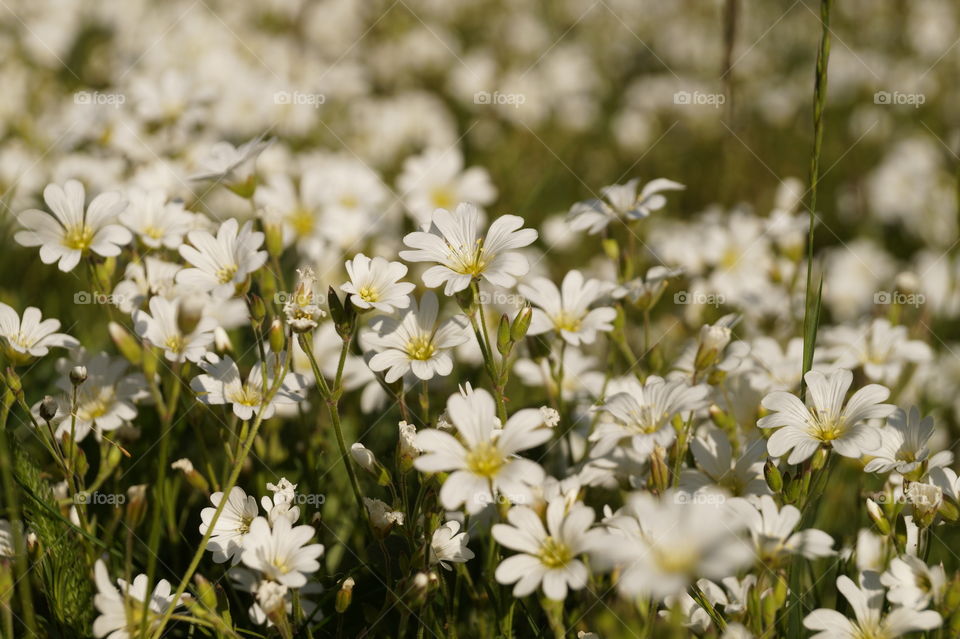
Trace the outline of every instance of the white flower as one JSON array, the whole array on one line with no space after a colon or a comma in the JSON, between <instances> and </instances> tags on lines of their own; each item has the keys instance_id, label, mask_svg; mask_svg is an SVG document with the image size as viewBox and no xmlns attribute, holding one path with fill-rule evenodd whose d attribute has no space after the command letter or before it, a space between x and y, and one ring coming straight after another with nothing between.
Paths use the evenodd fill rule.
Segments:
<instances>
[{"instance_id":1,"label":"white flower","mask_svg":"<svg viewBox=\"0 0 960 639\"><path fill-rule=\"evenodd\" d=\"M24 364L30 362L32 358L41 357L47 354L50 347L72 348L78 346L79 342L71 336L56 332L60 327L59 320L49 318L43 321L40 310L34 307L28 307L24 310L22 320L15 310L0 301L0 334L4 355L16 364Z\"/></svg>"},{"instance_id":2,"label":"white flower","mask_svg":"<svg viewBox=\"0 0 960 639\"><path fill-rule=\"evenodd\" d=\"M801 519L800 510L791 505L785 505L779 509L771 496L765 495L752 502L745 499L738 498L730 500L729 505L742 519L746 525L753 541L758 560L762 562L777 562L792 554L798 554L808 559L823 557L834 554L832 547L834 542L831 536L819 529L807 529L794 532Z\"/></svg>"},{"instance_id":3,"label":"white flower","mask_svg":"<svg viewBox=\"0 0 960 639\"><path fill-rule=\"evenodd\" d=\"M463 315L454 316L437 325L439 305L436 295L428 290L423 296L418 306L414 297L410 296L408 306L399 318L379 317L375 321L376 334L369 334L369 345L376 353L369 361L370 368L375 371L386 371L386 382L392 383L411 371L420 380L429 380L436 375L445 376L452 372L453 360L450 352L452 348L468 341L471 335L466 331L467 321Z\"/></svg>"},{"instance_id":4,"label":"white flower","mask_svg":"<svg viewBox=\"0 0 960 639\"><path fill-rule=\"evenodd\" d=\"M206 549L213 553L213 560L217 563L223 563L229 560L235 565L240 561L244 538L249 532L251 523L259 514L255 497L249 496L239 487L233 487L222 512L216 523ZM202 535L206 534L217 508L223 498L223 492L215 492L209 497L213 507L204 508L201 512L201 523L199 530Z\"/></svg>"},{"instance_id":5,"label":"white flower","mask_svg":"<svg viewBox=\"0 0 960 639\"><path fill-rule=\"evenodd\" d=\"M493 222L485 234L481 235L481 220L479 211L473 204L463 203L452 212L438 208L433 214L429 230L410 233L404 237L404 243L413 250L399 252L401 258L413 262L438 262L423 273L423 282L430 289L446 283L444 291L448 296L469 287L473 280L485 279L495 286L510 287L516 283L516 278L525 275L530 267L526 258L515 251L534 242L539 234L534 229L522 229L524 218L512 215L502 216Z\"/></svg>"},{"instance_id":6,"label":"white flower","mask_svg":"<svg viewBox=\"0 0 960 639\"><path fill-rule=\"evenodd\" d=\"M370 517L371 523L381 534L385 534L395 526L402 526L404 523L404 515L401 511L393 511L389 505L381 500L364 497L364 504Z\"/></svg>"},{"instance_id":7,"label":"white flower","mask_svg":"<svg viewBox=\"0 0 960 639\"><path fill-rule=\"evenodd\" d=\"M351 445L350 452L351 456L355 462L365 470L373 474L377 474L377 463L374 453L361 443L357 442Z\"/></svg>"},{"instance_id":8,"label":"white flower","mask_svg":"<svg viewBox=\"0 0 960 639\"><path fill-rule=\"evenodd\" d=\"M497 192L484 168L474 167L463 170L463 157L459 149L454 147L445 149L427 149L421 155L407 158L404 162L402 172L396 182L408 209L418 222L427 222L435 209L450 209L463 202L471 202L481 206L489 204L496 198Z\"/></svg>"},{"instance_id":9,"label":"white flower","mask_svg":"<svg viewBox=\"0 0 960 639\"><path fill-rule=\"evenodd\" d=\"M917 557L908 554L891 560L888 570L880 578L881 583L888 588L887 599L893 604L922 611L932 603L939 603L947 584L947 578L943 565L929 566Z\"/></svg>"},{"instance_id":10,"label":"white flower","mask_svg":"<svg viewBox=\"0 0 960 639\"><path fill-rule=\"evenodd\" d=\"M718 486L738 496L749 495L762 495L771 493L762 470L767 457L765 440L761 438L743 444L740 457L735 460L728 435L720 428L707 428L690 441L690 450L694 457L698 470L690 469L681 472L680 487L689 492Z\"/></svg>"},{"instance_id":11,"label":"white flower","mask_svg":"<svg viewBox=\"0 0 960 639\"><path fill-rule=\"evenodd\" d=\"M876 449L865 452L874 457L867 464L864 470L868 472L878 472L887 473L894 470L901 474L907 474L917 469L929 456L930 451L927 445L934 432L934 418L929 416L921 420L919 408L913 405L908 415L903 409L899 408L889 417L885 426L880 429L881 443Z\"/></svg>"},{"instance_id":12,"label":"white flower","mask_svg":"<svg viewBox=\"0 0 960 639\"><path fill-rule=\"evenodd\" d=\"M223 181L231 183L244 183L253 176L256 158L273 140L265 140L260 136L238 147L224 141L214 144L209 151L199 162L200 171L190 176L191 180L200 180Z\"/></svg>"},{"instance_id":13,"label":"white flower","mask_svg":"<svg viewBox=\"0 0 960 639\"><path fill-rule=\"evenodd\" d=\"M943 502L943 489L936 484L913 481L909 483L904 492L905 501L912 509L913 520L919 527L926 527L932 524Z\"/></svg>"},{"instance_id":14,"label":"white flower","mask_svg":"<svg viewBox=\"0 0 960 639\"><path fill-rule=\"evenodd\" d=\"M18 219L20 224L28 229L15 233L15 241L26 247L40 246L40 259L45 264L58 263L60 271L69 272L78 264L81 258L92 252L104 257L112 257L120 254L120 248L133 240L130 231L115 222L118 214L127 206L121 195L116 192L102 193L95 198L84 211L85 195L84 187L78 180L68 180L62 188L55 184L49 184L44 190L44 199L53 215L32 208L20 214Z\"/></svg>"},{"instance_id":15,"label":"white flower","mask_svg":"<svg viewBox=\"0 0 960 639\"><path fill-rule=\"evenodd\" d=\"M137 188L132 188L127 193L128 205L119 216L119 221L136 234L145 246L155 249L162 247L175 250L183 243L183 237L193 226L193 216L185 210L182 202L176 200L167 202L166 193L161 189L154 189L147 191Z\"/></svg>"},{"instance_id":16,"label":"white flower","mask_svg":"<svg viewBox=\"0 0 960 639\"><path fill-rule=\"evenodd\" d=\"M639 308L648 310L654 306L668 285L668 280L677 277L683 273L682 269L672 269L659 265L649 269L645 275L626 282L613 290L611 294L617 299L624 298L628 300Z\"/></svg>"},{"instance_id":17,"label":"white flower","mask_svg":"<svg viewBox=\"0 0 960 639\"><path fill-rule=\"evenodd\" d=\"M528 284L520 284L518 290L527 299L534 304L533 315L528 333L533 336L554 330L569 344L577 346L582 342L588 344L595 341L596 333L610 331L613 327L611 323L616 317L616 311L610 307L588 308L596 301L603 296L605 287L601 282L591 279L585 280L580 271L572 270L565 275L560 290L551 280L544 278L536 278Z\"/></svg>"},{"instance_id":18,"label":"white flower","mask_svg":"<svg viewBox=\"0 0 960 639\"><path fill-rule=\"evenodd\" d=\"M141 262L129 262L124 272L124 279L117 283L112 294L114 302L121 311L129 314L138 309L153 295L169 298L176 296L176 287L175 282L176 274L182 268L180 264L165 261L147 254Z\"/></svg>"},{"instance_id":19,"label":"white flower","mask_svg":"<svg viewBox=\"0 0 960 639\"><path fill-rule=\"evenodd\" d=\"M266 262L268 255L265 250L258 250L264 241L264 233L252 231L252 222L248 221L240 228L237 219L231 218L219 226L216 237L204 230L193 230L187 236L191 245L179 246L180 255L195 268L184 268L177 275L177 283L204 292L210 292L218 298L231 297L246 281L249 276Z\"/></svg>"},{"instance_id":20,"label":"white flower","mask_svg":"<svg viewBox=\"0 0 960 639\"><path fill-rule=\"evenodd\" d=\"M942 624L942 617L935 611L918 611L904 607L895 608L882 617L884 591L877 574L866 570L861 575L859 588L849 577L842 575L837 578L837 587L847 600L855 616L855 620L851 620L835 610L822 608L813 611L804 618L804 625L807 629L820 631L810 639L892 639L912 632L937 628Z\"/></svg>"},{"instance_id":21,"label":"white flower","mask_svg":"<svg viewBox=\"0 0 960 639\"><path fill-rule=\"evenodd\" d=\"M836 327L824 333L825 352L834 357L836 366L851 369L861 366L868 380L888 385L896 384L907 365L929 361L932 357L932 351L928 345L918 340L910 340L906 326L893 326L886 318L877 318L865 327Z\"/></svg>"},{"instance_id":22,"label":"white flower","mask_svg":"<svg viewBox=\"0 0 960 639\"><path fill-rule=\"evenodd\" d=\"M313 527L306 525L293 527L289 520L281 517L271 524L266 518L257 517L252 523L243 543L242 561L248 567L261 572L267 578L292 588L297 588L306 584L308 575L319 569L318 557L324 552L324 546L320 544L305 545L314 535Z\"/></svg>"},{"instance_id":23,"label":"white flower","mask_svg":"<svg viewBox=\"0 0 960 639\"><path fill-rule=\"evenodd\" d=\"M326 314L316 302L316 277L314 271L309 266L297 270L298 276L298 282L293 296L285 302L283 308L287 322L297 334L309 331L318 326L320 321Z\"/></svg>"},{"instance_id":24,"label":"white flower","mask_svg":"<svg viewBox=\"0 0 960 639\"><path fill-rule=\"evenodd\" d=\"M492 529L493 538L503 546L521 552L503 560L496 569L495 578L501 584L515 584L513 591L515 598L531 594L542 582L543 593L552 600L565 600L568 589L579 590L586 586L589 573L584 563L577 557L589 551L604 538L599 530L590 530L595 517L594 510L579 502L568 509L564 499L554 499L548 505L546 511L546 527L533 509L526 506L514 506L507 514L509 524L495 524Z\"/></svg>"},{"instance_id":25,"label":"white flower","mask_svg":"<svg viewBox=\"0 0 960 639\"><path fill-rule=\"evenodd\" d=\"M109 639L127 639L139 637L144 627L150 634L159 624L159 620L170 608L182 605L182 600L175 602L171 592L171 585L165 578L158 581L152 593L147 593L148 579L146 574L138 574L131 585L122 579L117 579L118 590L110 579L104 560L97 560L94 567L95 580L98 591L94 598L94 605L100 614L93 622L93 636L98 639L109 636ZM144 603L149 600L146 610L147 622L142 621Z\"/></svg>"},{"instance_id":26,"label":"white flower","mask_svg":"<svg viewBox=\"0 0 960 639\"><path fill-rule=\"evenodd\" d=\"M567 219L571 229L596 234L603 230L612 221L617 219L632 220L647 218L653 211L662 209L666 202L666 197L660 193L671 190L681 190L685 188L682 184L663 178L654 179L646 184L638 195L639 178L635 178L622 185L605 186L601 190L601 198L578 202L572 206Z\"/></svg>"},{"instance_id":27,"label":"white flower","mask_svg":"<svg viewBox=\"0 0 960 639\"><path fill-rule=\"evenodd\" d=\"M400 459L401 470L407 471L411 467L415 458L420 454L420 450L416 447L415 442L417 431L415 426L405 421L400 421L398 427L399 432L398 445L398 455Z\"/></svg>"},{"instance_id":28,"label":"white flower","mask_svg":"<svg viewBox=\"0 0 960 639\"><path fill-rule=\"evenodd\" d=\"M515 456L518 452L543 444L552 437L553 431L544 425L538 409L523 409L513 414L501 430L493 397L481 388L467 395L453 394L447 402L447 415L461 437L462 443L451 434L435 429L426 429L417 433L415 445L425 452L414 461L414 466L422 472L451 472L443 484L439 496L444 509L453 510L466 503L467 513L477 513L488 504L494 503L494 496L498 494L517 504L533 497L529 486L539 484L544 478L544 470L535 462Z\"/></svg>"},{"instance_id":29,"label":"white flower","mask_svg":"<svg viewBox=\"0 0 960 639\"><path fill-rule=\"evenodd\" d=\"M459 521L451 520L436 529L432 537L430 548L430 565L439 563L445 569L452 570L448 563L464 563L476 556L467 546L469 539L469 534L465 532L459 532L461 526Z\"/></svg>"},{"instance_id":30,"label":"white flower","mask_svg":"<svg viewBox=\"0 0 960 639\"><path fill-rule=\"evenodd\" d=\"M275 485L269 481L266 485L267 489L273 492L273 497L265 496L261 498L261 506L268 514L268 518L272 525L278 518L285 518L292 524L296 523L300 515L300 507L293 504L297 501L296 489L297 485L293 484L283 476Z\"/></svg>"},{"instance_id":31,"label":"white flower","mask_svg":"<svg viewBox=\"0 0 960 639\"><path fill-rule=\"evenodd\" d=\"M278 611L285 610L288 589L286 585L270 581L263 581L257 589L256 596L257 603L260 607L268 616Z\"/></svg>"},{"instance_id":32,"label":"white flower","mask_svg":"<svg viewBox=\"0 0 960 639\"><path fill-rule=\"evenodd\" d=\"M858 458L863 454L880 446L881 438L877 428L864 422L869 419L886 417L894 410L894 406L881 403L889 397L889 390L879 385L871 384L859 389L844 406L844 399L853 379L851 371L838 369L827 376L818 371L808 371L804 378L807 385L808 407L796 396L783 391L776 391L763 398L762 405L772 413L760 419L757 424L759 428L779 428L767 441L768 453L775 458L792 451L786 462L797 464L807 459L822 445L830 445L836 453L846 457Z\"/></svg>"},{"instance_id":33,"label":"white flower","mask_svg":"<svg viewBox=\"0 0 960 639\"><path fill-rule=\"evenodd\" d=\"M76 441L80 441L92 430L98 433L105 431L112 431L133 420L137 415L136 402L148 397L145 378L139 373L125 375L129 365L125 359L110 357L106 352L91 356L81 349L72 359L61 358L57 363L57 368L62 376L56 383L62 392L57 398L59 415L52 420L60 424L56 432L59 437L72 431ZM78 362L83 362L87 370L87 378L76 390L76 410L72 412L74 387L69 377L70 370ZM71 411L75 416L75 420L71 421Z\"/></svg>"},{"instance_id":34,"label":"white flower","mask_svg":"<svg viewBox=\"0 0 960 639\"><path fill-rule=\"evenodd\" d=\"M658 599L682 594L699 577L716 580L735 575L740 568L750 564L754 558L753 550L741 535L744 525L736 514L721 500L690 500L681 493L668 493L660 498L648 493L633 493L628 497L626 505L612 517L604 521L611 536L594 551L598 561L624 567L618 586L622 593L629 596L648 595Z\"/></svg>"},{"instance_id":35,"label":"white flower","mask_svg":"<svg viewBox=\"0 0 960 639\"><path fill-rule=\"evenodd\" d=\"M200 317L189 332L184 332L181 328L182 323L193 323L193 319L186 316L194 314L188 311L180 298L169 300L155 295L150 300L148 305L150 312L135 310L132 315L135 333L153 345L163 349L166 359L175 362L191 361L196 362L201 360L214 340L214 330L217 326L216 320L210 317Z\"/></svg>"},{"instance_id":36,"label":"white flower","mask_svg":"<svg viewBox=\"0 0 960 639\"><path fill-rule=\"evenodd\" d=\"M595 409L613 418L598 424L590 439L596 442L595 451L597 455L606 454L623 439L630 438L634 449L638 452L648 454L656 444L667 448L675 439L676 433L671 424L673 416L702 408L709 393L709 387L703 385L691 386L684 380L666 380L657 376L649 376L643 384L631 376L624 383L624 389L608 398Z\"/></svg>"},{"instance_id":37,"label":"white flower","mask_svg":"<svg viewBox=\"0 0 960 639\"><path fill-rule=\"evenodd\" d=\"M370 258L363 254L359 254L345 264L350 280L341 286L341 290L351 295L351 301L355 307L363 309L375 309L384 313L391 313L395 310L406 308L409 303L409 296L415 288L415 284L398 281L407 274L407 267L399 262L390 262L381 257Z\"/></svg>"},{"instance_id":38,"label":"white flower","mask_svg":"<svg viewBox=\"0 0 960 639\"><path fill-rule=\"evenodd\" d=\"M245 382L241 378L238 367L228 354L221 358L211 352L199 363L200 368L206 373L193 378L190 385L200 401L208 405L231 404L234 415L244 421L263 411L263 419L269 419L280 405L294 405L304 399L305 385L303 378L298 374L287 372L278 389L270 399L269 403L264 406L269 391L273 386L277 373L275 359L272 354L267 353L267 386L264 388L264 377L262 371L262 362L256 363L249 373Z\"/></svg>"}]
</instances>

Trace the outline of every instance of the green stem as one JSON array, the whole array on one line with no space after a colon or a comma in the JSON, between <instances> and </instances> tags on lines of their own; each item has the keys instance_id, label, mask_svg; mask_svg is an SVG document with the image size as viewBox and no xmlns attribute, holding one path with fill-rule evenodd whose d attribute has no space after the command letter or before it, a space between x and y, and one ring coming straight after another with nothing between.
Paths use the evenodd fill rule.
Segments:
<instances>
[{"instance_id":1,"label":"green stem","mask_svg":"<svg viewBox=\"0 0 960 639\"><path fill-rule=\"evenodd\" d=\"M7 388L4 392L0 414L0 477L3 483L4 496L11 522L11 529L15 554L14 563L15 569L15 582L18 586L24 624L28 632L28 636L38 637L29 576L29 568L27 558L27 551L23 534L23 522L18 494L14 484L13 465L8 438L11 434L7 424L10 409L15 399L13 390Z\"/></svg>"}]
</instances>

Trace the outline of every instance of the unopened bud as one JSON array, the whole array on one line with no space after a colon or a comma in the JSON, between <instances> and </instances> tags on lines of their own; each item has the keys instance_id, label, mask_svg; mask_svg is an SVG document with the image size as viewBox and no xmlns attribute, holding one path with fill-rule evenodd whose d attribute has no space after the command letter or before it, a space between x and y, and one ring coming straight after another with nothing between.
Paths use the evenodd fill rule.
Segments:
<instances>
[{"instance_id":1,"label":"unopened bud","mask_svg":"<svg viewBox=\"0 0 960 639\"><path fill-rule=\"evenodd\" d=\"M275 318L271 324L269 332L269 344L272 352L278 354L283 352L285 344L285 338L283 324L278 318Z\"/></svg>"},{"instance_id":2,"label":"unopened bud","mask_svg":"<svg viewBox=\"0 0 960 639\"><path fill-rule=\"evenodd\" d=\"M216 590L213 584L199 573L194 575L194 579L199 602L206 611L216 611L218 603L217 600Z\"/></svg>"},{"instance_id":3,"label":"unopened bud","mask_svg":"<svg viewBox=\"0 0 960 639\"><path fill-rule=\"evenodd\" d=\"M146 484L138 484L130 487L127 491L127 496L126 515L125 520L131 529L135 529L144 519L147 511Z\"/></svg>"},{"instance_id":4,"label":"unopened bud","mask_svg":"<svg viewBox=\"0 0 960 639\"><path fill-rule=\"evenodd\" d=\"M50 422L56 415L58 408L58 403L52 396L46 395L41 402L39 408L39 416L46 422Z\"/></svg>"},{"instance_id":5,"label":"unopened bud","mask_svg":"<svg viewBox=\"0 0 960 639\"><path fill-rule=\"evenodd\" d=\"M777 466L769 458L764 465L764 474L767 484L774 493L780 493L783 489L783 478Z\"/></svg>"},{"instance_id":6,"label":"unopened bud","mask_svg":"<svg viewBox=\"0 0 960 639\"><path fill-rule=\"evenodd\" d=\"M525 305L518 313L514 319L511 328L511 339L516 342L521 341L527 334L531 323L533 310L531 306Z\"/></svg>"},{"instance_id":7,"label":"unopened bud","mask_svg":"<svg viewBox=\"0 0 960 639\"><path fill-rule=\"evenodd\" d=\"M266 307L264 301L259 295L251 294L250 299L250 304L251 320L254 326L259 326L266 317Z\"/></svg>"},{"instance_id":8,"label":"unopened bud","mask_svg":"<svg viewBox=\"0 0 960 639\"><path fill-rule=\"evenodd\" d=\"M71 382L74 386L78 386L84 383L87 379L88 373L86 367L81 365L73 366L68 374Z\"/></svg>"},{"instance_id":9,"label":"unopened bud","mask_svg":"<svg viewBox=\"0 0 960 639\"><path fill-rule=\"evenodd\" d=\"M877 526L878 530L884 535L890 535L891 527L889 522L884 515L880 507L873 499L867 498L866 503L867 510L870 517Z\"/></svg>"},{"instance_id":10,"label":"unopened bud","mask_svg":"<svg viewBox=\"0 0 960 639\"><path fill-rule=\"evenodd\" d=\"M339 590L336 595L335 610L339 613L344 613L349 607L352 601L352 592L355 585L355 581L352 577L348 577L343 581Z\"/></svg>"},{"instance_id":11,"label":"unopened bud","mask_svg":"<svg viewBox=\"0 0 960 639\"><path fill-rule=\"evenodd\" d=\"M497 348L501 355L506 356L509 352L512 345L511 338L510 323L506 314L503 314L500 319L497 332Z\"/></svg>"},{"instance_id":12,"label":"unopened bud","mask_svg":"<svg viewBox=\"0 0 960 639\"><path fill-rule=\"evenodd\" d=\"M650 459L650 474L654 489L659 493L663 493L669 485L670 481L669 474L669 470L666 459L666 451L661 445L656 445Z\"/></svg>"},{"instance_id":13,"label":"unopened bud","mask_svg":"<svg viewBox=\"0 0 960 639\"><path fill-rule=\"evenodd\" d=\"M131 363L139 366L143 359L141 346L137 341L122 325L111 321L108 325L108 332L111 338L121 355Z\"/></svg>"}]
</instances>

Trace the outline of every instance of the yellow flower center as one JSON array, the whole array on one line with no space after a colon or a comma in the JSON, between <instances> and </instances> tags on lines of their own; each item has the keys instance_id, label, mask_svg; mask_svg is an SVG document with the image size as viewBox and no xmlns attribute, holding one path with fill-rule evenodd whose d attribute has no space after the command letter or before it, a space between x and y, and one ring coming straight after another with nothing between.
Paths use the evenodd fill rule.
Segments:
<instances>
[{"instance_id":1,"label":"yellow flower center","mask_svg":"<svg viewBox=\"0 0 960 639\"><path fill-rule=\"evenodd\" d=\"M143 234L153 239L160 239L163 237L164 233L163 229L150 225L143 229Z\"/></svg>"},{"instance_id":2,"label":"yellow flower center","mask_svg":"<svg viewBox=\"0 0 960 639\"><path fill-rule=\"evenodd\" d=\"M493 443L481 443L467 453L466 460L467 466L470 471L477 475L489 478L493 478L506 461L502 452Z\"/></svg>"},{"instance_id":3,"label":"yellow flower center","mask_svg":"<svg viewBox=\"0 0 960 639\"><path fill-rule=\"evenodd\" d=\"M291 568L284 557L276 557L270 562L279 572L284 573L289 572Z\"/></svg>"},{"instance_id":4,"label":"yellow flower center","mask_svg":"<svg viewBox=\"0 0 960 639\"><path fill-rule=\"evenodd\" d=\"M479 277L486 269L492 260L494 256L484 251L483 244L483 238L477 240L475 246L470 247L462 246L458 248L448 245L450 252L450 260L453 264L453 270L463 274Z\"/></svg>"},{"instance_id":5,"label":"yellow flower center","mask_svg":"<svg viewBox=\"0 0 960 639\"><path fill-rule=\"evenodd\" d=\"M411 359L423 361L428 360L432 357L436 350L430 338L426 336L418 336L411 339L407 344L405 349L407 354Z\"/></svg>"},{"instance_id":6,"label":"yellow flower center","mask_svg":"<svg viewBox=\"0 0 960 639\"><path fill-rule=\"evenodd\" d=\"M433 188L430 194L430 198L434 206L438 208L450 209L458 202L455 194L449 186L439 186Z\"/></svg>"},{"instance_id":7,"label":"yellow flower center","mask_svg":"<svg viewBox=\"0 0 960 639\"><path fill-rule=\"evenodd\" d=\"M551 569L560 568L569 563L573 559L573 554L570 548L565 544L557 540L549 535L541 544L538 556L542 564Z\"/></svg>"},{"instance_id":8,"label":"yellow flower center","mask_svg":"<svg viewBox=\"0 0 960 639\"><path fill-rule=\"evenodd\" d=\"M360 288L359 293L360 297L364 300L371 303L379 301L379 295L377 291L371 286L364 286Z\"/></svg>"},{"instance_id":9,"label":"yellow flower center","mask_svg":"<svg viewBox=\"0 0 960 639\"><path fill-rule=\"evenodd\" d=\"M359 200L355 195L349 194L340 198L340 204L345 208L356 208L359 204Z\"/></svg>"},{"instance_id":10,"label":"yellow flower center","mask_svg":"<svg viewBox=\"0 0 960 639\"><path fill-rule=\"evenodd\" d=\"M298 208L288 215L288 221L297 236L304 237L312 235L316 225L316 218L310 210L303 208Z\"/></svg>"},{"instance_id":11,"label":"yellow flower center","mask_svg":"<svg viewBox=\"0 0 960 639\"><path fill-rule=\"evenodd\" d=\"M88 397L83 399L77 409L77 417L85 421L92 421L106 414L113 401L114 394L110 388L103 388L99 395Z\"/></svg>"},{"instance_id":12,"label":"yellow flower center","mask_svg":"<svg viewBox=\"0 0 960 639\"><path fill-rule=\"evenodd\" d=\"M816 409L811 409L812 417L812 430L811 435L815 438L823 442L827 442L835 440L844 434L847 426L843 420L838 416L817 413Z\"/></svg>"},{"instance_id":13,"label":"yellow flower center","mask_svg":"<svg viewBox=\"0 0 960 639\"><path fill-rule=\"evenodd\" d=\"M654 548L655 561L663 572L667 573L682 574L689 574L693 572L698 562L698 555L688 549L672 548L670 549Z\"/></svg>"},{"instance_id":14,"label":"yellow flower center","mask_svg":"<svg viewBox=\"0 0 960 639\"><path fill-rule=\"evenodd\" d=\"M71 249L78 250L83 252L89 249L94 236L94 230L88 225L83 224L71 227L67 229L63 241L63 245Z\"/></svg>"},{"instance_id":15,"label":"yellow flower center","mask_svg":"<svg viewBox=\"0 0 960 639\"><path fill-rule=\"evenodd\" d=\"M553 320L557 331L564 331L575 332L579 331L582 323L582 318L575 316L564 311L563 311Z\"/></svg>"},{"instance_id":16,"label":"yellow flower center","mask_svg":"<svg viewBox=\"0 0 960 639\"><path fill-rule=\"evenodd\" d=\"M258 388L253 387L248 384L244 384L238 393L237 393L231 398L232 402L246 406L259 406L262 401L262 396Z\"/></svg>"},{"instance_id":17,"label":"yellow flower center","mask_svg":"<svg viewBox=\"0 0 960 639\"><path fill-rule=\"evenodd\" d=\"M175 353L181 353L185 346L185 339L180 335L174 335L169 337L168 337L164 343L165 348Z\"/></svg>"},{"instance_id":18,"label":"yellow flower center","mask_svg":"<svg viewBox=\"0 0 960 639\"><path fill-rule=\"evenodd\" d=\"M238 265L229 265L227 266L223 266L217 269L214 275L221 284L225 284L230 282L238 271Z\"/></svg>"}]
</instances>

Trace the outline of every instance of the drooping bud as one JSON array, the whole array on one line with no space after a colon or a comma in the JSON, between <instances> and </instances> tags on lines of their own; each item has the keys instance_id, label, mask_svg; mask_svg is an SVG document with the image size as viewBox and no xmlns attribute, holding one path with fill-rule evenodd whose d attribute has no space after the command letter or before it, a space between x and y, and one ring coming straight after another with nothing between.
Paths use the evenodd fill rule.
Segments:
<instances>
[{"instance_id":1,"label":"drooping bud","mask_svg":"<svg viewBox=\"0 0 960 639\"><path fill-rule=\"evenodd\" d=\"M50 422L56 415L58 408L58 403L52 396L46 395L41 402L39 408L39 416L46 422Z\"/></svg>"}]
</instances>

